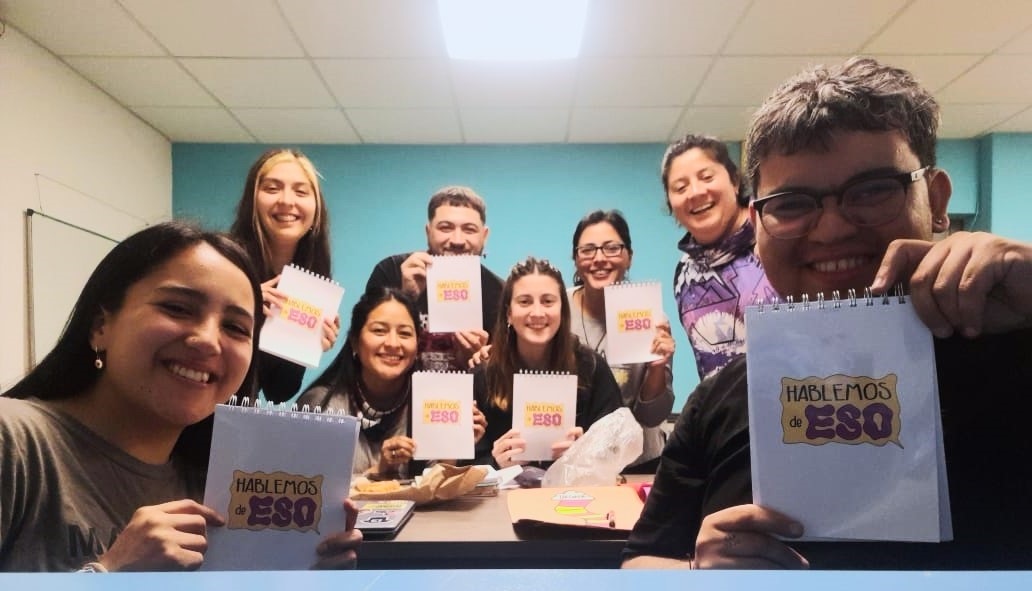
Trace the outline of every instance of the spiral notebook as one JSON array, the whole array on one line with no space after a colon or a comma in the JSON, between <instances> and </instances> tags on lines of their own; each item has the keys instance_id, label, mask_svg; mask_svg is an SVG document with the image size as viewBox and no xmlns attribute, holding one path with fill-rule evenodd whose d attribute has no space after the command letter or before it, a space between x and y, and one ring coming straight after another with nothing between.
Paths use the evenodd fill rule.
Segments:
<instances>
[{"instance_id":1,"label":"spiral notebook","mask_svg":"<svg viewBox=\"0 0 1032 591\"><path fill-rule=\"evenodd\" d=\"M565 438L568 431L575 426L577 389L577 375L556 372L522 372L513 375L513 421L512 428L518 430L526 445L525 451L513 459L532 461L552 461L551 445Z\"/></svg>"},{"instance_id":2,"label":"spiral notebook","mask_svg":"<svg viewBox=\"0 0 1032 591\"><path fill-rule=\"evenodd\" d=\"M282 307L274 308L272 314L266 318L259 339L259 348L263 351L301 365L318 367L322 355L323 319L336 316L344 291L343 287L330 279L291 264L284 267L276 288L287 296L287 301Z\"/></svg>"},{"instance_id":3,"label":"spiral notebook","mask_svg":"<svg viewBox=\"0 0 1032 591\"><path fill-rule=\"evenodd\" d=\"M749 418L754 502L784 513L802 522L808 540L946 541L952 538L942 430L932 335L904 296L858 298L852 292L844 299L833 293L831 299L750 306L746 309Z\"/></svg>"},{"instance_id":4,"label":"spiral notebook","mask_svg":"<svg viewBox=\"0 0 1032 591\"><path fill-rule=\"evenodd\" d=\"M453 372L415 372L412 377L412 411L411 432L416 444L415 460L445 460L474 459L473 410L473 374Z\"/></svg>"},{"instance_id":5,"label":"spiral notebook","mask_svg":"<svg viewBox=\"0 0 1032 591\"><path fill-rule=\"evenodd\" d=\"M481 260L479 256L468 255L432 256L433 261L427 271L427 299L428 331L434 333L449 333L483 329Z\"/></svg>"},{"instance_id":6,"label":"spiral notebook","mask_svg":"<svg viewBox=\"0 0 1032 591\"><path fill-rule=\"evenodd\" d=\"M612 365L649 362L662 358L650 351L656 332L656 325L666 319L662 307L661 285L657 282L645 282L633 283L625 282L605 286L604 292L606 315L606 359Z\"/></svg>"},{"instance_id":7,"label":"spiral notebook","mask_svg":"<svg viewBox=\"0 0 1032 591\"><path fill-rule=\"evenodd\" d=\"M216 407L204 502L228 519L224 527L208 527L208 547L202 569L207 570L280 570L309 568L317 559L315 548L326 535L344 530L346 522L343 500L348 496L354 455L359 431L357 418L341 414L299 411L272 404L247 405L220 405Z\"/></svg>"}]
</instances>

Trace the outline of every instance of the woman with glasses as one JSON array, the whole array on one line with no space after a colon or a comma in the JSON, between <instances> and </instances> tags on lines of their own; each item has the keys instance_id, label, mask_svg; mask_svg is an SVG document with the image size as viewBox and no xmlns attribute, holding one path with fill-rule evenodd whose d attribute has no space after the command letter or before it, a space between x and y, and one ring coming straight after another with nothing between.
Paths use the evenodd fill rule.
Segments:
<instances>
[{"instance_id":1,"label":"woman with glasses","mask_svg":"<svg viewBox=\"0 0 1032 591\"><path fill-rule=\"evenodd\" d=\"M674 290L681 322L693 347L700 379L712 375L745 352L744 308L761 299L765 301L776 296L754 252L755 234L748 215L748 194L744 191L737 166L732 162L725 144L713 137L689 134L669 146L662 160L661 173L668 210L687 232L678 245L683 254L675 269Z\"/></svg>"},{"instance_id":2,"label":"woman with glasses","mask_svg":"<svg viewBox=\"0 0 1032 591\"><path fill-rule=\"evenodd\" d=\"M491 463L502 468L528 462L518 459L527 447L518 428L513 428L513 376L520 371L569 373L578 376L574 427L564 437L551 445L552 460L558 459L596 420L620 408L620 391L603 357L578 341L572 332L569 301L561 273L547 261L529 257L514 266L504 284L494 331L495 341L489 357L474 372L474 393L477 404L486 417L486 434L476 445L476 463Z\"/></svg>"},{"instance_id":3,"label":"woman with glasses","mask_svg":"<svg viewBox=\"0 0 1032 591\"><path fill-rule=\"evenodd\" d=\"M581 219L573 233L574 286L569 292L572 331L587 347L604 356L607 339L604 292L605 287L625 280L631 266L633 253L629 228L625 218L618 210L594 210ZM629 408L643 428L644 446L642 455L631 463L632 471L653 472L665 440L659 425L670 415L674 401L671 362L675 347L668 321L658 325L651 352L663 357L650 363L608 364L620 389L623 404Z\"/></svg>"}]
</instances>

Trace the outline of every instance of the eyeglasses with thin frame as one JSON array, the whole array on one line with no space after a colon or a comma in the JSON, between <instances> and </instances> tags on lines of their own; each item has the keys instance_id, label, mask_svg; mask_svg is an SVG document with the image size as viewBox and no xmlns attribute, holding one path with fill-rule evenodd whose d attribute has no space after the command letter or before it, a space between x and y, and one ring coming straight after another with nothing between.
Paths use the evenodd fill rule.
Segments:
<instances>
[{"instance_id":1,"label":"eyeglasses with thin frame","mask_svg":"<svg viewBox=\"0 0 1032 591\"><path fill-rule=\"evenodd\" d=\"M910 172L892 174L854 181L839 188L820 195L798 191L788 191L776 193L754 200L753 205L764 229L773 237L783 239L797 238L806 235L815 227L823 212L825 197L834 197L840 214L849 222L858 226L870 227L882 225L896 219L902 211L906 200L908 187L925 176L930 167L926 166Z\"/></svg>"},{"instance_id":2,"label":"eyeglasses with thin frame","mask_svg":"<svg viewBox=\"0 0 1032 591\"><path fill-rule=\"evenodd\" d=\"M602 245L588 244L577 247L573 250L578 258L589 259L593 258L600 249L605 257L616 257L622 254L626 247L624 244L616 242L607 242Z\"/></svg>"}]
</instances>

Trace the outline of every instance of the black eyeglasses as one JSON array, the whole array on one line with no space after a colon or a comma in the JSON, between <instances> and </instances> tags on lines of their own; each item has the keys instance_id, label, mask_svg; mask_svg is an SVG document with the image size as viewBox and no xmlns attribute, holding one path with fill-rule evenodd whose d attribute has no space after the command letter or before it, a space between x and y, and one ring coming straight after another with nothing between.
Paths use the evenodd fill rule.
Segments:
<instances>
[{"instance_id":1,"label":"black eyeglasses","mask_svg":"<svg viewBox=\"0 0 1032 591\"><path fill-rule=\"evenodd\" d=\"M620 255L626 247L624 244L615 242L608 242L600 246L593 244L588 244L574 248L574 252L577 257L587 259L593 258L600 249L605 257L615 257Z\"/></svg>"},{"instance_id":2,"label":"black eyeglasses","mask_svg":"<svg viewBox=\"0 0 1032 591\"><path fill-rule=\"evenodd\" d=\"M913 171L859 180L820 195L796 191L789 191L776 193L754 200L753 205L765 230L774 238L789 239L805 236L815 227L824 209L824 197L830 196L835 197L840 214L852 224L869 227L885 224L897 218L903 209L907 195L907 187L924 177L930 167L926 166Z\"/></svg>"}]
</instances>

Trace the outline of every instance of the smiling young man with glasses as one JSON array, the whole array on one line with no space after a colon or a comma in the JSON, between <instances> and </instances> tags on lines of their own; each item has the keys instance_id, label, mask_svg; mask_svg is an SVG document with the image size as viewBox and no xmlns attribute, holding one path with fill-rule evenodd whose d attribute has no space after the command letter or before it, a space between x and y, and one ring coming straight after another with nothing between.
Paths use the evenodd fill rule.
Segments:
<instances>
[{"instance_id":1,"label":"smiling young man with glasses","mask_svg":"<svg viewBox=\"0 0 1032 591\"><path fill-rule=\"evenodd\" d=\"M772 285L782 297L870 288L880 294L897 282L906 285L917 313L934 333L954 541L937 544L870 542L790 543L803 529L793 518L752 504L745 356L735 361L695 390L663 453L652 492L625 551L625 566L708 568L1032 569L1032 514L1026 508L1032 494L1032 441L1025 423L1032 414L1032 398L1027 391L1032 379L1032 245L981 233L958 233L933 244L931 234L949 229L946 209L952 187L947 173L935 167L935 146L939 106L908 72L855 57L844 64L807 71L786 82L757 110L747 140L748 175L756 196L749 211L756 228L757 252ZM857 347L877 347L878 343L858 343Z\"/></svg>"}]
</instances>

